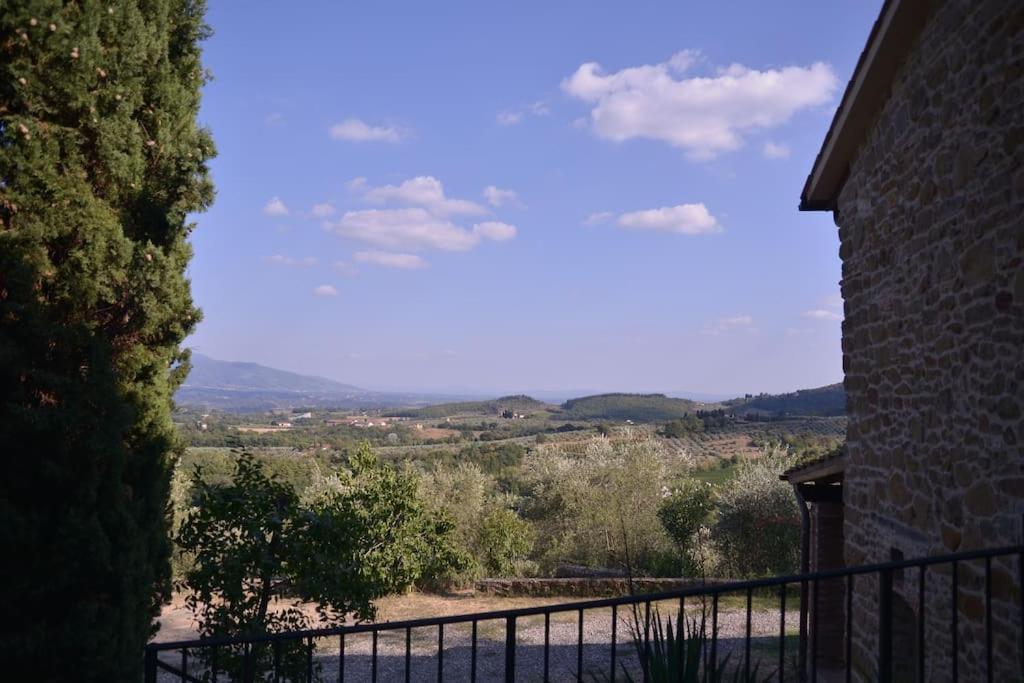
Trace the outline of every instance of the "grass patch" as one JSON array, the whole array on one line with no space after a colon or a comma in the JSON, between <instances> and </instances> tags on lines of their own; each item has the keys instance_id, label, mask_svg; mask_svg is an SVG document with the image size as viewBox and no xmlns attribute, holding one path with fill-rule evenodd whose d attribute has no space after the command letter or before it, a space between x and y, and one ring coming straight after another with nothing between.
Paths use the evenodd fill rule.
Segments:
<instances>
[{"instance_id":1,"label":"grass patch","mask_svg":"<svg viewBox=\"0 0 1024 683\"><path fill-rule=\"evenodd\" d=\"M732 479L736 474L738 466L737 464L730 464L723 467L715 467L697 471L690 473L691 477L699 481L710 483L714 485L720 485L725 483Z\"/></svg>"}]
</instances>

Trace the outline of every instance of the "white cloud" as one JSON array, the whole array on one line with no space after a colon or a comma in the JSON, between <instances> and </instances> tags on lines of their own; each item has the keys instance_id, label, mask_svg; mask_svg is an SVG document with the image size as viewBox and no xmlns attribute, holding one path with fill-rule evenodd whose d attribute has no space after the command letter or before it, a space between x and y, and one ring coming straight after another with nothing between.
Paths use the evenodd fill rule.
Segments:
<instances>
[{"instance_id":1,"label":"white cloud","mask_svg":"<svg viewBox=\"0 0 1024 683\"><path fill-rule=\"evenodd\" d=\"M274 195L263 208L263 212L265 215L277 217L285 216L289 214L289 210L280 198Z\"/></svg>"},{"instance_id":2,"label":"white cloud","mask_svg":"<svg viewBox=\"0 0 1024 683\"><path fill-rule=\"evenodd\" d=\"M615 215L611 212L603 211L601 212L595 212L590 214L582 223L586 226L593 226L605 223Z\"/></svg>"},{"instance_id":3,"label":"white cloud","mask_svg":"<svg viewBox=\"0 0 1024 683\"><path fill-rule=\"evenodd\" d=\"M419 176L395 185L372 186L363 178L356 178L348 183L348 189L371 203L406 205L400 208L388 208L348 211L337 221L324 223L324 227L342 236L389 249L402 250L438 249L449 251L467 251L476 247L484 240L503 241L515 238L516 226L496 221L481 221L468 229L452 221L452 216L488 214L487 209L475 202L447 197L441 181L431 176ZM500 205L518 201L515 191L489 186L482 193L492 204ZM421 267L426 262L415 265L408 259L400 266L393 259L388 265L380 262L382 252L364 252L366 261L394 267Z\"/></svg>"},{"instance_id":4,"label":"white cloud","mask_svg":"<svg viewBox=\"0 0 1024 683\"><path fill-rule=\"evenodd\" d=\"M267 261L273 264L292 267L302 267L307 268L317 265L317 259L312 256L299 259L284 255L279 254L275 254L266 258Z\"/></svg>"},{"instance_id":5,"label":"white cloud","mask_svg":"<svg viewBox=\"0 0 1024 683\"><path fill-rule=\"evenodd\" d=\"M370 186L364 178L356 178L347 185L350 190L362 195L369 202L382 204L390 202L406 205L421 207L438 216L444 217L457 214L472 215L480 215L488 212L484 207L469 200L449 198L445 196L443 185L438 179L432 176L418 176L396 185Z\"/></svg>"},{"instance_id":6,"label":"white cloud","mask_svg":"<svg viewBox=\"0 0 1024 683\"><path fill-rule=\"evenodd\" d=\"M265 117L264 121L266 125L271 127L281 125L285 123L285 118L283 114L279 112L273 112Z\"/></svg>"},{"instance_id":7,"label":"white cloud","mask_svg":"<svg viewBox=\"0 0 1024 683\"><path fill-rule=\"evenodd\" d=\"M311 210L312 215L317 218L325 218L334 214L336 210L334 206L331 203L327 202L325 203L318 203L313 206Z\"/></svg>"},{"instance_id":8,"label":"white cloud","mask_svg":"<svg viewBox=\"0 0 1024 683\"><path fill-rule=\"evenodd\" d=\"M385 267L401 269L419 269L427 266L427 262L418 255L412 254L378 251L361 251L356 253L354 257L356 261L363 263L368 263Z\"/></svg>"},{"instance_id":9,"label":"white cloud","mask_svg":"<svg viewBox=\"0 0 1024 683\"><path fill-rule=\"evenodd\" d=\"M752 316L746 315L739 315L735 316L721 318L706 326L704 330L704 334L717 335L732 331L757 332Z\"/></svg>"},{"instance_id":10,"label":"white cloud","mask_svg":"<svg viewBox=\"0 0 1024 683\"><path fill-rule=\"evenodd\" d=\"M585 63L562 82L562 90L590 104L590 128L599 137L619 141L641 138L660 140L682 149L693 159L709 159L742 146L744 134L754 130L777 127L790 119L798 110L830 102L838 86L838 79L829 65L819 62L806 67L793 66L776 69L758 70L735 64L719 69L712 76L686 76L687 71L700 59L697 51L684 51L659 64L638 66L607 74L598 63Z\"/></svg>"},{"instance_id":11,"label":"white cloud","mask_svg":"<svg viewBox=\"0 0 1024 683\"><path fill-rule=\"evenodd\" d=\"M395 249L413 249L430 248L451 251L467 251L477 246L482 239L503 240L512 238L515 234L514 226L493 222L481 223L468 230L457 225L446 219L435 216L425 209L417 207L397 209L375 209L346 212L338 222L325 224L328 229L342 236L383 247Z\"/></svg>"},{"instance_id":12,"label":"white cloud","mask_svg":"<svg viewBox=\"0 0 1024 683\"><path fill-rule=\"evenodd\" d=\"M722 230L716 219L709 212L703 203L697 203L658 208L627 213L620 215L617 222L622 227L632 229L643 229L665 231L691 235L718 232Z\"/></svg>"},{"instance_id":13,"label":"white cloud","mask_svg":"<svg viewBox=\"0 0 1024 683\"><path fill-rule=\"evenodd\" d=\"M380 141L391 143L397 143L406 136L406 131L393 126L372 126L357 118L349 118L331 126L329 132L331 139L357 142Z\"/></svg>"},{"instance_id":14,"label":"white cloud","mask_svg":"<svg viewBox=\"0 0 1024 683\"><path fill-rule=\"evenodd\" d=\"M506 110L498 113L497 117L497 121L500 125L507 126L515 125L522 122L526 116L546 116L551 112L545 101L539 100L520 108L511 110Z\"/></svg>"},{"instance_id":15,"label":"white cloud","mask_svg":"<svg viewBox=\"0 0 1024 683\"><path fill-rule=\"evenodd\" d=\"M771 141L766 141L762 148L762 152L763 156L769 159L784 159L789 157L791 152L789 146Z\"/></svg>"},{"instance_id":16,"label":"white cloud","mask_svg":"<svg viewBox=\"0 0 1024 683\"><path fill-rule=\"evenodd\" d=\"M803 313L803 317L811 319L820 320L837 321L842 319L842 315L830 310L822 309L813 309L815 310L810 310Z\"/></svg>"},{"instance_id":17,"label":"white cloud","mask_svg":"<svg viewBox=\"0 0 1024 683\"><path fill-rule=\"evenodd\" d=\"M338 291L334 286L327 284L323 284L314 288L313 293L318 296L325 297L334 297L338 295Z\"/></svg>"},{"instance_id":18,"label":"white cloud","mask_svg":"<svg viewBox=\"0 0 1024 683\"><path fill-rule=\"evenodd\" d=\"M483 191L483 195L490 205L496 207L500 207L506 204L515 205L520 205L517 192L513 190L499 188L493 185L489 185Z\"/></svg>"},{"instance_id":19,"label":"white cloud","mask_svg":"<svg viewBox=\"0 0 1024 683\"><path fill-rule=\"evenodd\" d=\"M473 225L473 233L487 239L498 241L504 241L513 239L517 233L516 227L506 223L494 221L488 221Z\"/></svg>"}]
</instances>

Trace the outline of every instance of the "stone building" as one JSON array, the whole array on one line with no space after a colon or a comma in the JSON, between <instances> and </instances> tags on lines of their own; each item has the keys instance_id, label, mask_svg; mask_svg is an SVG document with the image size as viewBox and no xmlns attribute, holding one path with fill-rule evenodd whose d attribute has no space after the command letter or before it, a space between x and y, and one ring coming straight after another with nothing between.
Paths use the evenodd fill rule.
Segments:
<instances>
[{"instance_id":1,"label":"stone building","mask_svg":"<svg viewBox=\"0 0 1024 683\"><path fill-rule=\"evenodd\" d=\"M842 344L849 422L842 473L842 545L847 566L1022 543L1024 506L1024 78L1024 0L886 0L804 188L800 209L831 211L839 230L845 315ZM897 680L916 680L922 647L929 651L922 680L950 681L956 668L961 681L984 678L984 563L963 561L955 568L959 587L954 620L951 564L928 570L923 611L919 607L920 577L916 571L896 578L894 670ZM1020 585L1017 561L999 561L992 566L995 681L1022 680ZM852 591L852 661L856 680L877 678L878 587L861 582ZM959 656L953 655L954 622Z\"/></svg>"}]
</instances>

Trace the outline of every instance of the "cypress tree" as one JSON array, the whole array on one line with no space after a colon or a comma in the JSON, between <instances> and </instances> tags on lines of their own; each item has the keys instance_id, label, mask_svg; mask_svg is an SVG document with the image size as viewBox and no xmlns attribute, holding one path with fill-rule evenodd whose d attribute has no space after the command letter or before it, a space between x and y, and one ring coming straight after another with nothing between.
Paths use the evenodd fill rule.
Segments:
<instances>
[{"instance_id":1,"label":"cypress tree","mask_svg":"<svg viewBox=\"0 0 1024 683\"><path fill-rule=\"evenodd\" d=\"M173 393L187 371L187 353L179 346L198 320L185 272L190 256L188 214L207 208L214 194L205 163L215 153L210 135L196 124L204 73L198 45L207 34L202 0L3 0L0 12L0 464L0 605L0 662L7 680L139 680L143 648L169 586L168 496L170 467L179 447L170 418Z\"/></svg>"}]
</instances>

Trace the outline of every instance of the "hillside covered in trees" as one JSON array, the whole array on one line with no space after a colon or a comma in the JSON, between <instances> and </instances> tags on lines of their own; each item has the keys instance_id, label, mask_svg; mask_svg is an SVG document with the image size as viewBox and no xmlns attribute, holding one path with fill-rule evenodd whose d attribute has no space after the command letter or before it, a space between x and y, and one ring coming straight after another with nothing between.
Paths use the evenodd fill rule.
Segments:
<instances>
[{"instance_id":1,"label":"hillside covered in trees","mask_svg":"<svg viewBox=\"0 0 1024 683\"><path fill-rule=\"evenodd\" d=\"M818 388L801 390L790 393L773 395L769 394L762 394L729 400L722 403L738 413L759 413L777 416L788 415L820 416L829 417L845 414L846 398L842 383L838 383Z\"/></svg>"},{"instance_id":2,"label":"hillside covered in trees","mask_svg":"<svg viewBox=\"0 0 1024 683\"><path fill-rule=\"evenodd\" d=\"M506 411L520 414L556 410L554 406L525 395L512 395L490 400L451 402L420 408L406 409L390 411L388 415L394 417L404 417L422 419L432 419L448 417L458 415L499 415Z\"/></svg>"},{"instance_id":3,"label":"hillside covered in trees","mask_svg":"<svg viewBox=\"0 0 1024 683\"><path fill-rule=\"evenodd\" d=\"M671 398L661 394L643 394L609 393L572 399L561 405L567 418L582 419L623 420L627 419L644 422L662 421L675 419L696 411L701 404L685 399Z\"/></svg>"}]
</instances>

